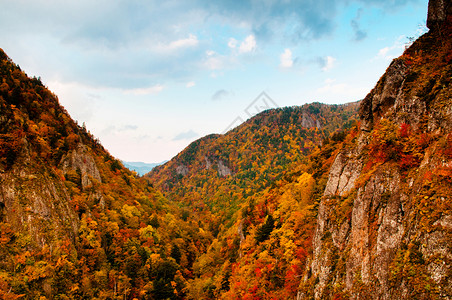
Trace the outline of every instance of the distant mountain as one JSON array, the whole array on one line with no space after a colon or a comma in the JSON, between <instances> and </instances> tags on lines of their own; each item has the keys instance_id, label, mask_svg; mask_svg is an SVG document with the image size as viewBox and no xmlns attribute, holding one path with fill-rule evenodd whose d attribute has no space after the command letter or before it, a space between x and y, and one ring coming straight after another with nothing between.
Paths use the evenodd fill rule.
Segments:
<instances>
[{"instance_id":1,"label":"distant mountain","mask_svg":"<svg viewBox=\"0 0 452 300\"><path fill-rule=\"evenodd\" d=\"M140 176L144 175L149 172L155 167L163 164L167 162L167 160L164 161L159 163L154 163L134 162L130 162L122 161L123 165L127 168L131 170L136 171Z\"/></svg>"}]
</instances>

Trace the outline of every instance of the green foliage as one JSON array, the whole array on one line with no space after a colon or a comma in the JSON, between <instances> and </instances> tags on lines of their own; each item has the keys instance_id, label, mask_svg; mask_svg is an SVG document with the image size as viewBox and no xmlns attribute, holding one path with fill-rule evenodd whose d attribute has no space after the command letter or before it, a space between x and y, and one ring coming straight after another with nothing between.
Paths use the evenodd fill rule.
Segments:
<instances>
[{"instance_id":1,"label":"green foliage","mask_svg":"<svg viewBox=\"0 0 452 300\"><path fill-rule=\"evenodd\" d=\"M274 228L274 222L275 224L273 217L270 215L268 215L264 224L257 229L255 238L258 243L262 242L268 239L270 235Z\"/></svg>"}]
</instances>

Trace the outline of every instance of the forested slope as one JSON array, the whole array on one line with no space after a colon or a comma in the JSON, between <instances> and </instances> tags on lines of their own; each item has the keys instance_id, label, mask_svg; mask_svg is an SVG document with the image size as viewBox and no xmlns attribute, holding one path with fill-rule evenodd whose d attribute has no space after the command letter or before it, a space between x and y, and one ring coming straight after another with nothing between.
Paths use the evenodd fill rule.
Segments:
<instances>
[{"instance_id":1,"label":"forested slope","mask_svg":"<svg viewBox=\"0 0 452 300\"><path fill-rule=\"evenodd\" d=\"M186 281L192 277L192 265L197 256L204 252L211 239L209 234L199 229L196 222L183 220L181 211L170 203L144 180L125 168L99 144L86 129L76 124L59 104L57 98L36 78L30 78L0 50L0 257L0 299L36 299L42 297L49 299L123 299L142 298L163 299L170 298L184 299Z\"/></svg>"}]
</instances>

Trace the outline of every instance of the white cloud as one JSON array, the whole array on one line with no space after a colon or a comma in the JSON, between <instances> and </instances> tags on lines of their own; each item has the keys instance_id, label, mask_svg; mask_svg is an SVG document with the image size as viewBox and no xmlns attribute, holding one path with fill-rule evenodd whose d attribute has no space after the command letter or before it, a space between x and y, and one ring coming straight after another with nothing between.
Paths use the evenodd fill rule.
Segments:
<instances>
[{"instance_id":1,"label":"white cloud","mask_svg":"<svg viewBox=\"0 0 452 300\"><path fill-rule=\"evenodd\" d=\"M190 47L198 45L199 42L196 36L192 34L189 34L189 37L184 39L180 39L172 42L168 45L171 49L175 49L185 47Z\"/></svg>"},{"instance_id":2,"label":"white cloud","mask_svg":"<svg viewBox=\"0 0 452 300\"><path fill-rule=\"evenodd\" d=\"M222 69L224 64L223 65L223 60L219 57L209 57L205 62L205 66L210 70L217 70Z\"/></svg>"},{"instance_id":3,"label":"white cloud","mask_svg":"<svg viewBox=\"0 0 452 300\"><path fill-rule=\"evenodd\" d=\"M335 58L331 56L327 56L325 59L325 64L323 68L322 69L323 71L327 71L333 68L336 61L336 59Z\"/></svg>"},{"instance_id":4,"label":"white cloud","mask_svg":"<svg viewBox=\"0 0 452 300\"><path fill-rule=\"evenodd\" d=\"M193 47L198 46L199 42L198 38L194 35L193 34L189 34L187 38L175 40L167 44L160 43L157 47L157 51L163 52L168 51L175 51L179 49Z\"/></svg>"},{"instance_id":5,"label":"white cloud","mask_svg":"<svg viewBox=\"0 0 452 300\"><path fill-rule=\"evenodd\" d=\"M367 87L358 87L354 85L353 86L346 83L340 83L335 80L337 79L331 79L329 78L325 80L324 85L316 90L317 93L323 95L338 95L343 96L345 101L352 101L363 98L370 89Z\"/></svg>"},{"instance_id":6,"label":"white cloud","mask_svg":"<svg viewBox=\"0 0 452 300\"><path fill-rule=\"evenodd\" d=\"M187 83L186 86L188 88L194 87L195 86L195 82L193 81L191 81Z\"/></svg>"},{"instance_id":7,"label":"white cloud","mask_svg":"<svg viewBox=\"0 0 452 300\"><path fill-rule=\"evenodd\" d=\"M129 134L132 132L137 130L139 126L127 124L129 125L123 125L119 127L114 125L112 125L108 126L101 131L101 134L104 135L115 135L120 134L126 132Z\"/></svg>"},{"instance_id":8,"label":"white cloud","mask_svg":"<svg viewBox=\"0 0 452 300\"><path fill-rule=\"evenodd\" d=\"M211 70L220 70L224 68L227 66L232 64L231 57L226 56L218 54L217 52L211 50L207 50L206 53L206 57L203 64L206 69Z\"/></svg>"},{"instance_id":9,"label":"white cloud","mask_svg":"<svg viewBox=\"0 0 452 300\"><path fill-rule=\"evenodd\" d=\"M239 51L241 53L247 53L255 51L256 47L256 42L255 37L254 35L250 35L245 38L245 40L240 44Z\"/></svg>"},{"instance_id":10,"label":"white cloud","mask_svg":"<svg viewBox=\"0 0 452 300\"><path fill-rule=\"evenodd\" d=\"M230 38L228 42L228 47L232 48L233 49L237 47L238 41L236 39L232 38Z\"/></svg>"},{"instance_id":11,"label":"white cloud","mask_svg":"<svg viewBox=\"0 0 452 300\"><path fill-rule=\"evenodd\" d=\"M291 68L293 65L292 51L289 49L285 49L283 53L280 56L280 67L285 68Z\"/></svg>"},{"instance_id":12,"label":"white cloud","mask_svg":"<svg viewBox=\"0 0 452 300\"><path fill-rule=\"evenodd\" d=\"M374 58L374 60L376 59L380 59L391 60L399 56L405 47L405 45L402 41L406 38L403 34L402 36L400 36L394 41L393 45L385 47L380 49L378 53Z\"/></svg>"},{"instance_id":13,"label":"white cloud","mask_svg":"<svg viewBox=\"0 0 452 300\"><path fill-rule=\"evenodd\" d=\"M150 87L144 88L129 89L124 91L126 94L143 95L156 94L162 91L164 87L163 85L158 84Z\"/></svg>"},{"instance_id":14,"label":"white cloud","mask_svg":"<svg viewBox=\"0 0 452 300\"><path fill-rule=\"evenodd\" d=\"M200 135L191 129L190 130L186 132L182 132L176 135L173 139L173 141L184 140L190 140L198 137Z\"/></svg>"},{"instance_id":15,"label":"white cloud","mask_svg":"<svg viewBox=\"0 0 452 300\"><path fill-rule=\"evenodd\" d=\"M317 92L325 94L326 93L345 94L343 93L347 91L347 85L343 83L336 83L336 80L334 79L329 79L329 78L325 80L325 85L317 89Z\"/></svg>"},{"instance_id":16,"label":"white cloud","mask_svg":"<svg viewBox=\"0 0 452 300\"><path fill-rule=\"evenodd\" d=\"M390 49L390 47L387 47L380 49L378 55L376 56L381 57L385 57Z\"/></svg>"}]
</instances>

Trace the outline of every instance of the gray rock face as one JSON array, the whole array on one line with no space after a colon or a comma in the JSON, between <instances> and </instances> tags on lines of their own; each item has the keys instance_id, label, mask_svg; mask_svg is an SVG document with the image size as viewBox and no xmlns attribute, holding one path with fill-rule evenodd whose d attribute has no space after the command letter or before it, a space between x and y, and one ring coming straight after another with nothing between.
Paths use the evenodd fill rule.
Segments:
<instances>
[{"instance_id":1,"label":"gray rock face","mask_svg":"<svg viewBox=\"0 0 452 300\"><path fill-rule=\"evenodd\" d=\"M397 168L387 165L380 166L362 186L355 187L356 178L362 175L362 164L357 157L346 153L340 153L333 164L323 199L319 204L316 232L313 240L314 250L309 272L318 280L314 292L316 300L330 297L325 294L327 287L336 284L342 284L345 291L355 291L360 290L360 294L352 294L351 299L393 299L398 297L408 300L410 292L402 285L395 288L391 282L391 272L398 251L410 243L419 243L423 259L430 262L425 269L425 273L437 284L443 288L442 292L447 300L452 292L452 283L445 284L452 269L451 263L452 259L451 249L452 215L443 215L433 223L436 229L429 231L421 231L416 217L418 213L412 205L412 199L416 198L422 188L422 175L409 179L403 179ZM438 166L448 164L452 162L444 162L427 152L420 168L419 174L425 174L426 169L430 170ZM348 200L349 207L341 217L341 211ZM452 200L446 196L441 201L447 202Z\"/></svg>"},{"instance_id":2,"label":"gray rock face","mask_svg":"<svg viewBox=\"0 0 452 300\"><path fill-rule=\"evenodd\" d=\"M207 156L204 156L205 162L205 169L208 170L212 167L212 163Z\"/></svg>"},{"instance_id":3,"label":"gray rock face","mask_svg":"<svg viewBox=\"0 0 452 300\"><path fill-rule=\"evenodd\" d=\"M36 166L34 161L30 157L27 148L22 155L20 167L14 167L6 172L0 172L0 218L9 223L18 232L30 235L34 247L42 247L48 244L52 250L54 240L67 238L74 240L78 231L79 223L78 217L70 206L70 197L66 191L66 187L58 174L51 168L42 167L42 165Z\"/></svg>"},{"instance_id":4,"label":"gray rock face","mask_svg":"<svg viewBox=\"0 0 452 300\"><path fill-rule=\"evenodd\" d=\"M45 166L31 159L27 145L21 155L21 163L7 172L0 172L0 196L1 218L9 223L20 232L30 234L35 246L40 247L47 245L53 246L54 240L75 239L79 226L79 217L74 211L70 203L71 199L61 175L67 176L71 173L79 175L78 182L83 190L92 186L94 182L102 182L101 176L94 159L84 144L79 144L76 149L68 152L62 159L59 165L59 170ZM93 190L89 196L98 201L103 208L105 199L99 191Z\"/></svg>"},{"instance_id":5,"label":"gray rock face","mask_svg":"<svg viewBox=\"0 0 452 300\"><path fill-rule=\"evenodd\" d=\"M355 182L358 178L360 174L362 167L362 162L352 154L346 152L342 152L337 155L331 167L329 176L327 184L324 192L324 196L345 195L349 192L354 188Z\"/></svg>"},{"instance_id":6,"label":"gray rock face","mask_svg":"<svg viewBox=\"0 0 452 300\"><path fill-rule=\"evenodd\" d=\"M232 172L231 172L230 168L226 166L222 160L219 160L218 163L218 173L220 177L223 177L231 175Z\"/></svg>"},{"instance_id":7,"label":"gray rock face","mask_svg":"<svg viewBox=\"0 0 452 300\"><path fill-rule=\"evenodd\" d=\"M189 170L187 166L181 164L176 167L176 173L180 175L184 176L188 174Z\"/></svg>"},{"instance_id":8,"label":"gray rock face","mask_svg":"<svg viewBox=\"0 0 452 300\"><path fill-rule=\"evenodd\" d=\"M313 118L306 113L306 111L303 111L302 117L302 121L301 125L306 128L313 128L315 127L320 129L321 127L321 126L320 122L316 119Z\"/></svg>"},{"instance_id":9,"label":"gray rock face","mask_svg":"<svg viewBox=\"0 0 452 300\"><path fill-rule=\"evenodd\" d=\"M225 164L223 160L218 160L214 158L212 159L210 159L206 156L204 156L205 164L205 169L208 170L212 168L212 167L216 165L218 173L218 176L223 177L231 175L232 173L231 169Z\"/></svg>"},{"instance_id":10,"label":"gray rock face","mask_svg":"<svg viewBox=\"0 0 452 300\"><path fill-rule=\"evenodd\" d=\"M452 107L448 106L439 108L429 107L430 103L419 98L416 94L422 94L421 89L409 95L406 93L407 85L407 68L401 59L395 59L388 68L386 72L380 79L376 86L366 97L362 102L360 108L361 130L368 132L372 130L374 123L382 117L389 119L397 123L408 123L415 129L424 117L428 115L428 131L440 130L447 133L452 127Z\"/></svg>"},{"instance_id":11,"label":"gray rock face","mask_svg":"<svg viewBox=\"0 0 452 300\"><path fill-rule=\"evenodd\" d=\"M400 96L406 74L407 67L399 60L394 60L388 68L385 74L380 79L376 86L366 97L363 101L360 107L360 117L363 122L362 123L361 129L367 131L372 129L374 119L379 119L387 110L393 106Z\"/></svg>"},{"instance_id":12,"label":"gray rock face","mask_svg":"<svg viewBox=\"0 0 452 300\"><path fill-rule=\"evenodd\" d=\"M88 150L85 145L79 144L75 150L70 151L67 155L62 158L61 166L64 174L67 174L68 170L79 171L81 175L81 180L82 188L86 189L87 187L92 185L92 179L99 181L97 182L102 182L100 174L96 164L92 156L88 152Z\"/></svg>"}]
</instances>

